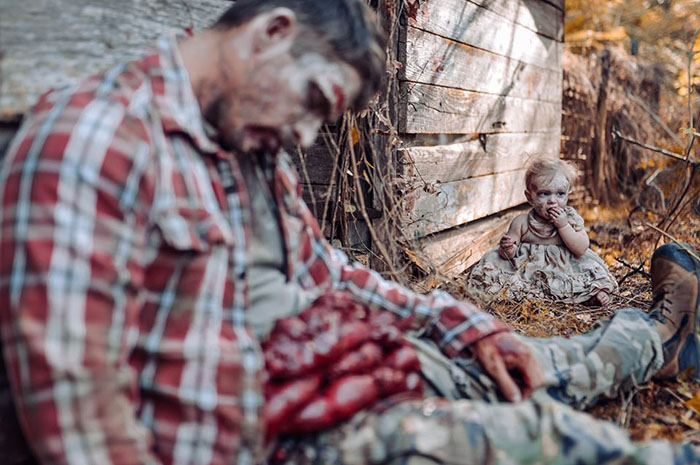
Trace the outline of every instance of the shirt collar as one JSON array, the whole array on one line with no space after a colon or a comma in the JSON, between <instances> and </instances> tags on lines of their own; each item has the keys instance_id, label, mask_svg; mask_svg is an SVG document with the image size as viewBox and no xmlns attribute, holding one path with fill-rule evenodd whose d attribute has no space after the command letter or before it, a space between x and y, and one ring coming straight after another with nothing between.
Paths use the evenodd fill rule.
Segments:
<instances>
[{"instance_id":1,"label":"shirt collar","mask_svg":"<svg viewBox=\"0 0 700 465\"><path fill-rule=\"evenodd\" d=\"M189 76L183 62L177 46L177 35L172 32L159 39L156 46L157 50L157 62L149 69L155 102L160 114L162 126L165 132L182 132L190 136L201 152L218 153L223 150L207 134L212 132L205 130L209 125L204 119L190 82Z\"/></svg>"}]
</instances>

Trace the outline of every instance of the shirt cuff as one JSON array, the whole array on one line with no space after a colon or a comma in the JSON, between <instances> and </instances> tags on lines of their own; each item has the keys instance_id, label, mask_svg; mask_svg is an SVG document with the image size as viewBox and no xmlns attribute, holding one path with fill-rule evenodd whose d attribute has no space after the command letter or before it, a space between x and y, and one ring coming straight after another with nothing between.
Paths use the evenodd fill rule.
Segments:
<instances>
[{"instance_id":1,"label":"shirt cuff","mask_svg":"<svg viewBox=\"0 0 700 465\"><path fill-rule=\"evenodd\" d=\"M447 323L442 328L450 328L443 331L439 340L437 341L440 348L445 355L451 358L455 357L478 341L486 337L497 333L511 331L507 325L488 313L481 312L471 315L465 320L462 312L457 309L450 309L440 314L441 323ZM453 325L449 324L450 317L453 312L462 314L463 321Z\"/></svg>"}]
</instances>

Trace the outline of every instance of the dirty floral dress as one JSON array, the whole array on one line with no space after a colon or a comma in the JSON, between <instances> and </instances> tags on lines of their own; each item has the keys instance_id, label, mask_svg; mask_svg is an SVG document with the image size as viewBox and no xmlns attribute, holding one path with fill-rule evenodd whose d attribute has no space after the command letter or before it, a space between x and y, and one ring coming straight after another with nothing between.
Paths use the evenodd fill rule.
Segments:
<instances>
[{"instance_id":1,"label":"dirty floral dress","mask_svg":"<svg viewBox=\"0 0 700 465\"><path fill-rule=\"evenodd\" d=\"M511 300L521 300L525 298L549 299L569 303L581 303L587 301L601 291L612 293L617 291L618 287L617 283L600 257L589 248L583 256L577 258L564 244L554 226L531 210L527 218L527 230L516 247L515 255L512 261L501 259L498 248L488 251L472 269L467 280L467 287L474 294L484 299L505 298ZM567 218L574 230L579 231L585 226L583 220L573 207L566 207Z\"/></svg>"}]
</instances>

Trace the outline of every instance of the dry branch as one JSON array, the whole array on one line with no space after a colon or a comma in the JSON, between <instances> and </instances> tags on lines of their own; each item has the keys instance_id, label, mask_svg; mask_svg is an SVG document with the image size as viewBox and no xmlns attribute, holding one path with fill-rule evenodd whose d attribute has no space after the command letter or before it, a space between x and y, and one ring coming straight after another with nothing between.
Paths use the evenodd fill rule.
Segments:
<instances>
[{"instance_id":1,"label":"dry branch","mask_svg":"<svg viewBox=\"0 0 700 465\"><path fill-rule=\"evenodd\" d=\"M670 157L682 161L686 161L686 159L683 155L673 152L648 144L644 143L623 135L617 130L612 130L613 136L628 142L632 144Z\"/></svg>"},{"instance_id":2,"label":"dry branch","mask_svg":"<svg viewBox=\"0 0 700 465\"><path fill-rule=\"evenodd\" d=\"M666 237L670 239L675 243L679 245L680 247L697 260L700 261L700 257L690 248L685 244L681 242L673 236L661 229L653 225L648 222L645 222L645 225Z\"/></svg>"}]
</instances>

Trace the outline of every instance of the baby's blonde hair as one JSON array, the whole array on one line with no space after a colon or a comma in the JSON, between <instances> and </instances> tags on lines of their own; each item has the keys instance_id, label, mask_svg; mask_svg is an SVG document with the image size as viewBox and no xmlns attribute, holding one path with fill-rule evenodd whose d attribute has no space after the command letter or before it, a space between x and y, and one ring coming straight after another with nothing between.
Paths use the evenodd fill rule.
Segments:
<instances>
[{"instance_id":1,"label":"baby's blonde hair","mask_svg":"<svg viewBox=\"0 0 700 465\"><path fill-rule=\"evenodd\" d=\"M568 181L570 187L574 183L579 176L579 172L575 166L571 163L558 158L545 156L537 156L528 163L525 177L526 187L529 191L535 179L546 178L551 179L558 174L564 175Z\"/></svg>"}]
</instances>

